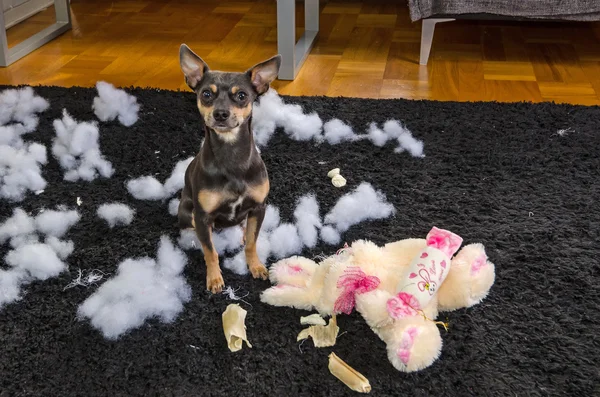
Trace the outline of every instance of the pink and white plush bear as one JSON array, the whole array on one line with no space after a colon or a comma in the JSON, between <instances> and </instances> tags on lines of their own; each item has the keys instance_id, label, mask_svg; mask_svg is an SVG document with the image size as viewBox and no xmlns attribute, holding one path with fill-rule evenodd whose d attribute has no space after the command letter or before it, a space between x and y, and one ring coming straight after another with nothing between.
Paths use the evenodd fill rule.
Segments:
<instances>
[{"instance_id":1,"label":"pink and white plush bear","mask_svg":"<svg viewBox=\"0 0 600 397\"><path fill-rule=\"evenodd\" d=\"M321 315L350 314L355 307L371 328L387 345L388 359L398 371L411 372L423 369L429 366L440 356L442 344L439 328L435 321L439 311L450 311L475 305L485 298L495 279L495 266L488 260L483 244L471 244L464 247L457 253L462 243L462 238L451 232L433 227L425 239L405 239L380 247L369 241L359 240L319 263L297 256L281 260L270 267L270 281L276 285L261 293L261 300L269 305L291 307L308 310L317 310Z\"/></svg>"}]
</instances>

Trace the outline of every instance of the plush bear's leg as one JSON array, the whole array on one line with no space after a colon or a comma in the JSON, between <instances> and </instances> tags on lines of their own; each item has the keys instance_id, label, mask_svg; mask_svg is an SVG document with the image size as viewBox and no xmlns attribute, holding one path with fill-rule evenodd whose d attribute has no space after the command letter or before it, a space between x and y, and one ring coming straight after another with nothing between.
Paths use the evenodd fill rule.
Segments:
<instances>
[{"instance_id":1,"label":"plush bear's leg","mask_svg":"<svg viewBox=\"0 0 600 397\"><path fill-rule=\"evenodd\" d=\"M440 333L437 325L430 321L414 316L397 322L380 333L380 337L387 343L388 358L394 367L398 370L404 372L412 372L424 369L429 366L440 356L442 344Z\"/></svg>"},{"instance_id":2,"label":"plush bear's leg","mask_svg":"<svg viewBox=\"0 0 600 397\"><path fill-rule=\"evenodd\" d=\"M260 296L261 302L276 306L281 306L297 308L297 309L312 310L315 305L315 297L310 289L289 285L279 284L264 291Z\"/></svg>"},{"instance_id":3,"label":"plush bear's leg","mask_svg":"<svg viewBox=\"0 0 600 397\"><path fill-rule=\"evenodd\" d=\"M449 311L472 306L480 302L486 297L495 279L495 265L488 260L483 244L470 244L461 249L453 259L450 270L446 279L438 291L439 307L439 311Z\"/></svg>"},{"instance_id":4,"label":"plush bear's leg","mask_svg":"<svg viewBox=\"0 0 600 397\"><path fill-rule=\"evenodd\" d=\"M303 257L294 256L279 261L271 266L269 272L270 281L274 284L282 284L300 287L307 287L318 265L313 261Z\"/></svg>"}]
</instances>

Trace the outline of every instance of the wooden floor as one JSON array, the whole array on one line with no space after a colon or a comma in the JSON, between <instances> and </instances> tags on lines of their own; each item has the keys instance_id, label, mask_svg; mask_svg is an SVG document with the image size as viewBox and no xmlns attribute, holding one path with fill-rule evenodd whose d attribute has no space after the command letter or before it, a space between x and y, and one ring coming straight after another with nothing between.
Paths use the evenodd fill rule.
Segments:
<instances>
[{"instance_id":1,"label":"wooden floor","mask_svg":"<svg viewBox=\"0 0 600 397\"><path fill-rule=\"evenodd\" d=\"M429 66L418 65L420 24L411 22L404 1L393 0L345 1L321 1L321 23L318 41L296 80L292 82L277 81L274 86L282 94L477 101L551 101L581 104L600 104L600 23L451 22L437 25ZM0 69L0 84L36 84L70 86L92 86L101 79L119 86L147 86L168 89L185 88L178 62L178 47L183 41L206 60L213 69L240 71L276 53L276 0L227 1L177 0L90 1L72 0L73 30L67 33L7 68ZM9 46L54 22L54 9L48 9L9 30ZM298 36L302 31L302 7L298 2Z\"/></svg>"}]
</instances>

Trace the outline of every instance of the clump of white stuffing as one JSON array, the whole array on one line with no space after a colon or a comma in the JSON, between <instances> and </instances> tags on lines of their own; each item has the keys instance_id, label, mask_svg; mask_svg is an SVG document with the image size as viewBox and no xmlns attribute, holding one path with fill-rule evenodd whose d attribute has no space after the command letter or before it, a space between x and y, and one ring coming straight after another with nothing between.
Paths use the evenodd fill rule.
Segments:
<instances>
[{"instance_id":1,"label":"clump of white stuffing","mask_svg":"<svg viewBox=\"0 0 600 397\"><path fill-rule=\"evenodd\" d=\"M354 141L359 139L350 126L342 121L338 119L332 119L323 125L324 134L324 138L329 144L334 145L347 141Z\"/></svg>"},{"instance_id":2,"label":"clump of white stuffing","mask_svg":"<svg viewBox=\"0 0 600 397\"><path fill-rule=\"evenodd\" d=\"M52 151L53 155L59 162L62 168L66 171L64 175L64 180L74 182L78 180L91 181L96 179L99 175L105 178L110 178L114 173L112 163L106 160L100 151L98 125L94 122L78 122L68 114L67 110L63 108L63 118L54 120L53 124L56 133L56 137L53 141Z\"/></svg>"},{"instance_id":3,"label":"clump of white stuffing","mask_svg":"<svg viewBox=\"0 0 600 397\"><path fill-rule=\"evenodd\" d=\"M34 279L43 281L59 275L62 271L66 269L66 264L59 258L57 254L48 244L36 243L23 245L13 250L9 251L5 258L5 263L11 266L25 271Z\"/></svg>"},{"instance_id":4,"label":"clump of white stuffing","mask_svg":"<svg viewBox=\"0 0 600 397\"><path fill-rule=\"evenodd\" d=\"M237 249L242 246L243 242L244 233L243 229L239 226L235 226L233 227L227 228L219 231L213 234L213 245L216 251L220 254L228 253L233 252Z\"/></svg>"},{"instance_id":5,"label":"clump of white stuffing","mask_svg":"<svg viewBox=\"0 0 600 397\"><path fill-rule=\"evenodd\" d=\"M15 208L11 217L7 218L0 226L0 244L4 244L8 240L14 238L33 234L36 230L35 220L21 208Z\"/></svg>"},{"instance_id":6,"label":"clump of white stuffing","mask_svg":"<svg viewBox=\"0 0 600 397\"><path fill-rule=\"evenodd\" d=\"M423 152L424 146L423 142L413 137L412 133L408 129L403 126L396 120L388 120L384 125L384 131L390 136L398 140L399 146L395 149L395 153L399 153L407 151L411 156L421 158L426 157Z\"/></svg>"},{"instance_id":7,"label":"clump of white stuffing","mask_svg":"<svg viewBox=\"0 0 600 397\"><path fill-rule=\"evenodd\" d=\"M170 215L173 216L177 216L180 202L180 200L176 198L174 198L169 202L168 209Z\"/></svg>"},{"instance_id":8,"label":"clump of white stuffing","mask_svg":"<svg viewBox=\"0 0 600 397\"><path fill-rule=\"evenodd\" d=\"M121 124L128 127L132 126L138 119L138 113L140 108L136 98L123 90L115 88L112 84L102 81L98 81L96 87L99 95L94 98L92 108L96 116L103 122L111 121L117 118Z\"/></svg>"},{"instance_id":9,"label":"clump of white stuffing","mask_svg":"<svg viewBox=\"0 0 600 397\"><path fill-rule=\"evenodd\" d=\"M324 123L316 112L306 114L299 104L286 104L272 87L268 92L262 95L254 106L253 115L253 133L257 147L265 147L278 127L282 128L291 139L299 141L308 141L312 140L317 143L326 142L334 146L343 142L353 142L367 139L377 146L382 148L389 141L396 140L399 145L393 152L397 153L408 151L413 157L424 157L423 150L423 142L415 139L407 128L403 126L396 120L389 120L384 124L383 129L379 128L375 122L370 123L365 134L356 134L351 127L342 121L334 118Z\"/></svg>"},{"instance_id":10,"label":"clump of white stuffing","mask_svg":"<svg viewBox=\"0 0 600 397\"><path fill-rule=\"evenodd\" d=\"M119 264L116 275L103 284L78 307L78 315L80 319L89 319L92 326L100 331L104 337L110 340L115 340L128 331L142 326L148 318L157 318L164 323L170 323L175 320L191 297L191 289L182 275L183 270L187 263L187 258L184 252L175 247L167 236L161 236L156 259L146 257L126 259Z\"/></svg>"},{"instance_id":11,"label":"clump of white stuffing","mask_svg":"<svg viewBox=\"0 0 600 397\"><path fill-rule=\"evenodd\" d=\"M180 235L178 239L178 244L182 249L187 250L201 250L201 246L200 242L197 237L196 232L192 229L184 229L180 231Z\"/></svg>"},{"instance_id":12,"label":"clump of white stuffing","mask_svg":"<svg viewBox=\"0 0 600 397\"><path fill-rule=\"evenodd\" d=\"M131 224L133 220L135 214L135 210L125 204L119 203L106 203L99 206L97 210L97 215L101 218L105 220L110 228L114 228L116 226L123 226Z\"/></svg>"},{"instance_id":13,"label":"clump of white stuffing","mask_svg":"<svg viewBox=\"0 0 600 397\"><path fill-rule=\"evenodd\" d=\"M295 222L297 226L298 234L303 244L309 248L313 248L316 246L318 238L318 229L322 227L322 223L319 213L319 205L314 195L306 195L299 198L294 214Z\"/></svg>"},{"instance_id":14,"label":"clump of white stuffing","mask_svg":"<svg viewBox=\"0 0 600 397\"><path fill-rule=\"evenodd\" d=\"M339 244L341 240L341 236L339 232L333 227L328 225L326 225L321 229L320 233L321 239L326 243L330 245L334 245Z\"/></svg>"},{"instance_id":15,"label":"clump of white stuffing","mask_svg":"<svg viewBox=\"0 0 600 397\"><path fill-rule=\"evenodd\" d=\"M18 148L23 147L22 135L33 132L37 128L39 121L37 114L43 112L49 108L49 102L36 94L31 86L17 89L6 89L0 93L0 145L9 145Z\"/></svg>"},{"instance_id":16,"label":"clump of white stuffing","mask_svg":"<svg viewBox=\"0 0 600 397\"><path fill-rule=\"evenodd\" d=\"M69 229L80 221L81 216L77 210L46 210L35 217L36 229L41 233L59 238L66 234Z\"/></svg>"},{"instance_id":17,"label":"clump of white stuffing","mask_svg":"<svg viewBox=\"0 0 600 397\"><path fill-rule=\"evenodd\" d=\"M8 270L0 270L0 307L20 299L22 286L36 280L46 280L57 276L68 268L64 261L74 252L74 242L59 240L79 219L79 214L75 211L44 211L35 218L31 216L21 208L14 208L12 215L0 224L0 245L9 241L12 248L5 257L5 263L12 268ZM45 234L44 244L40 242L39 234Z\"/></svg>"},{"instance_id":18,"label":"clump of white stuffing","mask_svg":"<svg viewBox=\"0 0 600 397\"><path fill-rule=\"evenodd\" d=\"M270 236L270 242L272 255L277 259L280 259L290 255L299 253L303 247L302 241L298 233L298 229L296 225L288 223L283 223L273 230Z\"/></svg>"},{"instance_id":19,"label":"clump of white stuffing","mask_svg":"<svg viewBox=\"0 0 600 397\"><path fill-rule=\"evenodd\" d=\"M44 98L37 96L31 87L16 89L8 89L0 92L0 197L13 202L23 201L28 191L37 192L43 191L48 183L42 176L41 166L47 164L47 154L46 147L38 143L24 143L22 135L35 131L39 123L38 114L48 109L49 103Z\"/></svg>"},{"instance_id":20,"label":"clump of white stuffing","mask_svg":"<svg viewBox=\"0 0 600 397\"><path fill-rule=\"evenodd\" d=\"M65 260L73 253L74 249L74 242L70 240L66 241L63 241L54 236L47 236L44 243L51 247L57 255L61 260Z\"/></svg>"},{"instance_id":21,"label":"clump of white stuffing","mask_svg":"<svg viewBox=\"0 0 600 397\"><path fill-rule=\"evenodd\" d=\"M395 213L395 209L393 205L387 202L385 195L381 191L376 191L370 183L363 182L353 191L346 194L339 199L335 205L324 218L324 224L333 226L339 232L344 232L354 225L366 220L371 220L387 218ZM328 232L332 238L330 231Z\"/></svg>"},{"instance_id":22,"label":"clump of white stuffing","mask_svg":"<svg viewBox=\"0 0 600 397\"><path fill-rule=\"evenodd\" d=\"M36 192L45 189L47 182L42 176L41 166L47 163L46 149L43 145L36 143L31 143L17 148L7 145L0 145L0 197L13 202L19 202L23 200L28 191Z\"/></svg>"},{"instance_id":23,"label":"clump of white stuffing","mask_svg":"<svg viewBox=\"0 0 600 397\"><path fill-rule=\"evenodd\" d=\"M305 114L301 106L294 104L285 104L282 99L272 87L271 89L260 98L258 103L254 105L253 114L253 132L258 146L265 146L275 131L276 127L283 127L285 132L294 140L305 141L313 139L319 142L323 140L322 133L323 122L317 113Z\"/></svg>"},{"instance_id":24,"label":"clump of white stuffing","mask_svg":"<svg viewBox=\"0 0 600 397\"><path fill-rule=\"evenodd\" d=\"M380 147L384 146L391 137L387 135L384 131L378 128L376 123L372 122L374 123L370 123L368 131L368 136L372 143L376 146Z\"/></svg>"},{"instance_id":25,"label":"clump of white stuffing","mask_svg":"<svg viewBox=\"0 0 600 397\"><path fill-rule=\"evenodd\" d=\"M164 184L165 193L170 197L172 196L183 188L185 183L185 173L190 163L193 161L194 157L188 157L188 158L178 161L172 171L171 175L167 179Z\"/></svg>"},{"instance_id":26,"label":"clump of white stuffing","mask_svg":"<svg viewBox=\"0 0 600 397\"><path fill-rule=\"evenodd\" d=\"M155 178L151 176L145 176L134 179L127 181L127 188L130 194L135 198L139 200L161 200L166 197L166 193L164 188L162 184Z\"/></svg>"},{"instance_id":27,"label":"clump of white stuffing","mask_svg":"<svg viewBox=\"0 0 600 397\"><path fill-rule=\"evenodd\" d=\"M21 290L22 286L36 280L43 281L57 276L67 269L67 265L48 244L36 243L32 243L19 246L13 250L9 251L5 258L5 263L13 269L6 270L0 270L0 309L5 305L21 299Z\"/></svg>"},{"instance_id":28,"label":"clump of white stuffing","mask_svg":"<svg viewBox=\"0 0 600 397\"><path fill-rule=\"evenodd\" d=\"M189 165L195 157L188 157L188 158L178 161L174 167L171 174L164 184L164 185L153 176L143 176L128 181L126 185L129 192L133 197L139 200L147 200L154 201L163 200L171 197L183 188L185 183L185 173Z\"/></svg>"}]
</instances>

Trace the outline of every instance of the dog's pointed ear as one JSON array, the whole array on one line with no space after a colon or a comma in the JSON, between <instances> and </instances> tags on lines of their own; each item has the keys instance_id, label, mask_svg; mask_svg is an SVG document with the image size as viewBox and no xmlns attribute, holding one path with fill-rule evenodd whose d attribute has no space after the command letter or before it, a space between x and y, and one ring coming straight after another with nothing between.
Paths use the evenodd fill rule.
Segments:
<instances>
[{"instance_id":1,"label":"dog's pointed ear","mask_svg":"<svg viewBox=\"0 0 600 397\"><path fill-rule=\"evenodd\" d=\"M259 95L264 93L268 90L270 85L277 77L281 64L281 55L277 55L250 68L247 72L252 84L258 93Z\"/></svg>"},{"instance_id":2,"label":"dog's pointed ear","mask_svg":"<svg viewBox=\"0 0 600 397\"><path fill-rule=\"evenodd\" d=\"M180 62L180 66L184 74L187 85L193 90L194 90L204 75L209 69L208 65L185 44L181 44L179 54Z\"/></svg>"}]
</instances>

